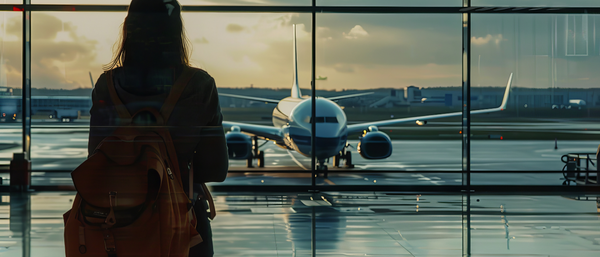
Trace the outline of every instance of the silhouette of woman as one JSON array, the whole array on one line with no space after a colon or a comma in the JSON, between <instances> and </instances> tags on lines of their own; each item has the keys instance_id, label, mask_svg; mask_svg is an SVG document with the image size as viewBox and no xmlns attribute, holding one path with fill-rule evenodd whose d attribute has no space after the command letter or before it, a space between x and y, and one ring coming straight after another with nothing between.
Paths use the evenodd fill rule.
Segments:
<instances>
[{"instance_id":1,"label":"silhouette of woman","mask_svg":"<svg viewBox=\"0 0 600 257\"><path fill-rule=\"evenodd\" d=\"M111 73L114 86L119 97L129 112L134 113L143 108L152 107L159 110L162 106L176 80L186 69L190 69L189 56L189 43L186 38L181 15L181 7L177 0L132 0L124 23L119 48L112 62L105 66L106 72L98 80L93 90L88 153L93 153L99 143L113 132L115 127L120 121L115 107L111 100L107 87L107 73ZM188 185L190 167L193 162L194 192L202 192L197 183L224 181L227 175L228 163L227 149L222 124L222 116L215 81L207 72L198 69L185 88L166 123L169 129L177 154L183 185ZM190 257L201 256L213 256L212 239L206 201L197 201L194 207L198 220L197 229L204 241L190 249ZM138 115L133 122L138 125L152 125L154 117Z\"/></svg>"}]
</instances>

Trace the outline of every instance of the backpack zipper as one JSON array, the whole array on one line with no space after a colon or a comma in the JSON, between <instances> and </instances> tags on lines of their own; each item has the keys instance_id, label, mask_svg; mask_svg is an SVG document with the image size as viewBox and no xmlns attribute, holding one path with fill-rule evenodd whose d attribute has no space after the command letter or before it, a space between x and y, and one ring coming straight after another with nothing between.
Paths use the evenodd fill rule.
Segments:
<instances>
[{"instance_id":1,"label":"backpack zipper","mask_svg":"<svg viewBox=\"0 0 600 257\"><path fill-rule=\"evenodd\" d=\"M170 168L168 166L167 169L167 174L168 174L170 179L173 180L174 178L173 174Z\"/></svg>"},{"instance_id":2,"label":"backpack zipper","mask_svg":"<svg viewBox=\"0 0 600 257\"><path fill-rule=\"evenodd\" d=\"M172 171L169 166L169 164L167 160L164 160L165 165L167 169L166 170L168 175L171 180L175 179L174 178Z\"/></svg>"}]
</instances>

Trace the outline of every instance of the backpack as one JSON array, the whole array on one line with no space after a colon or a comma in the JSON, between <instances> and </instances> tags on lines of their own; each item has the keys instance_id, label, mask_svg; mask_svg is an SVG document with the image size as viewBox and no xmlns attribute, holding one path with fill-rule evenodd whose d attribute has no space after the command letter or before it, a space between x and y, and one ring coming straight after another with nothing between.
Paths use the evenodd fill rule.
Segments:
<instances>
[{"instance_id":1,"label":"backpack","mask_svg":"<svg viewBox=\"0 0 600 257\"><path fill-rule=\"evenodd\" d=\"M165 125L175 105L189 81L197 70L192 68L185 68L173 87L160 112L152 108L145 108L131 116L118 97L110 70L106 73L108 81L108 89L121 121L111 136L106 137L97 147L90 157L74 170L71 174L77 193L70 211L64 214L65 231L64 235L66 257L93 257L165 256L188 257L190 247L201 243L202 239L196 230L196 217L193 207L194 200L192 170L190 170L190 184L186 195L180 176L180 169L172 139ZM132 123L137 116L149 114L154 117L156 126L137 126ZM214 219L214 206L210 194L203 184L204 196L208 197L211 213L210 217Z\"/></svg>"}]
</instances>

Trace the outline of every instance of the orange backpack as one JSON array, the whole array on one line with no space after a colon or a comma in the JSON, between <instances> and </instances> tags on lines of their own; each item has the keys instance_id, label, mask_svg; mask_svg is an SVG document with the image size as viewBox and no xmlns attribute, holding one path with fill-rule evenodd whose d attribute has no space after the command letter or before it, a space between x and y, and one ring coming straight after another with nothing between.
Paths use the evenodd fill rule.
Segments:
<instances>
[{"instance_id":1,"label":"orange backpack","mask_svg":"<svg viewBox=\"0 0 600 257\"><path fill-rule=\"evenodd\" d=\"M112 79L112 73L107 71L108 89L122 123L112 134L101 142L90 157L71 173L77 192L72 208L64 216L65 227L64 238L67 257L87 257L98 256L107 257L152 256L188 256L190 247L203 242L196 229L196 216L192 208L193 202L188 196L193 197L193 173L190 169L189 195L184 191L180 175L180 169L172 139L165 125L174 107L187 84L197 70L190 68L186 68L173 87L163 106L159 112L151 108L146 108L131 116L117 95ZM152 114L156 120L156 126L135 126L132 121L139 113ZM210 193L204 191L211 205L211 218L215 218Z\"/></svg>"}]
</instances>

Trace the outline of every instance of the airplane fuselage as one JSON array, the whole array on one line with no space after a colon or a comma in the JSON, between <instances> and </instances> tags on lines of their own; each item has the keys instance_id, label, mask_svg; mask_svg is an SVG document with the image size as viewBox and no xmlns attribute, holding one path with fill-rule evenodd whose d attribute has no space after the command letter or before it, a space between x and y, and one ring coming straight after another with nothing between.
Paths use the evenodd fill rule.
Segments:
<instances>
[{"instance_id":1,"label":"airplane fuselage","mask_svg":"<svg viewBox=\"0 0 600 257\"><path fill-rule=\"evenodd\" d=\"M311 98L297 98L289 97L280 101L276 108L273 111L273 125L278 128L281 128L283 139L285 146L307 156L311 156L311 126ZM315 118L316 124L316 158L319 160L324 160L336 155L342 151L347 142L347 119L345 113L339 105L332 101L324 98L317 97L316 102L316 114Z\"/></svg>"}]
</instances>

